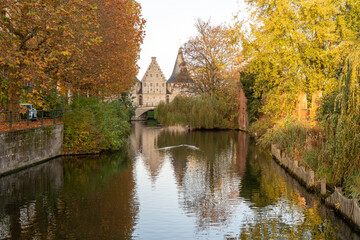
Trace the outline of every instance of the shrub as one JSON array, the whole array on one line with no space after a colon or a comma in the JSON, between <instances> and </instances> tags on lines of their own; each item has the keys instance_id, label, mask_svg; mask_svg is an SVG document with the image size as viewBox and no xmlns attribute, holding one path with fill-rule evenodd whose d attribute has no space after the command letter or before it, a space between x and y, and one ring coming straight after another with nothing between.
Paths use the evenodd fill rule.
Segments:
<instances>
[{"instance_id":1,"label":"shrub","mask_svg":"<svg viewBox=\"0 0 360 240\"><path fill-rule=\"evenodd\" d=\"M298 159L303 151L306 144L307 133L310 128L310 126L300 121L296 117L290 116L281 120L273 127L267 130L265 134L261 136L260 141L261 146L267 146L271 144L278 144L281 149L287 150L287 153Z\"/></svg>"},{"instance_id":2,"label":"shrub","mask_svg":"<svg viewBox=\"0 0 360 240\"><path fill-rule=\"evenodd\" d=\"M169 104L161 103L158 106L155 110L155 117L162 125L188 125L193 128L198 129L232 129L237 128L236 115L237 114L231 106L231 105L224 102L210 95L203 95L194 97L176 96L174 100Z\"/></svg>"},{"instance_id":3,"label":"shrub","mask_svg":"<svg viewBox=\"0 0 360 240\"><path fill-rule=\"evenodd\" d=\"M65 113L63 118L64 126L64 150L77 153L86 152L90 152L102 150L118 150L126 143L127 137L130 131L129 116L128 111L121 101L103 102L95 98L76 97L73 101L70 107L70 110Z\"/></svg>"}]
</instances>

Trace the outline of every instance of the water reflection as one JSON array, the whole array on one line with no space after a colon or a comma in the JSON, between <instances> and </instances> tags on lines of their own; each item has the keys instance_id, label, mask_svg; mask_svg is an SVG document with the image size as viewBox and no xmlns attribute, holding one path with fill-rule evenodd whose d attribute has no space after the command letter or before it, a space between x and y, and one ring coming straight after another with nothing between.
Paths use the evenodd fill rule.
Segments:
<instances>
[{"instance_id":1,"label":"water reflection","mask_svg":"<svg viewBox=\"0 0 360 240\"><path fill-rule=\"evenodd\" d=\"M157 145L160 147L171 145L189 144L198 147L201 151L191 150L184 151L184 149L178 148L171 149L167 152L173 164L180 194L180 205L189 216L195 216L197 225L197 232L205 231L209 228L215 226L226 225L231 218L235 206L234 202L238 200L241 177L245 172L246 152L242 146L247 146L248 142L247 134L234 132L205 132L177 133L164 131L159 135Z\"/></svg>"},{"instance_id":2,"label":"water reflection","mask_svg":"<svg viewBox=\"0 0 360 240\"><path fill-rule=\"evenodd\" d=\"M138 123L134 128L141 129L141 138L134 137L133 141L143 142L146 138L154 141L146 145L148 149L144 149L144 145L138 144L139 149L133 152L137 152L135 172L137 181L137 189L140 205L147 205L143 210L140 206L139 221L132 236L144 239L160 239L169 237L170 231L165 229L171 228L174 239L192 239L197 238L216 239L224 237L228 239L239 238L259 238L263 239L284 237L290 239L296 239L323 238L332 239L336 238L331 221L324 215L320 214L320 202L313 200L308 200L300 193L298 189L294 189L285 177L293 179L275 167L270 155L256 147L254 143L249 144L250 140L246 134L239 132L183 132L154 127L148 128ZM197 147L200 151L181 146L185 144ZM175 193L168 188L176 188L176 198L171 194ZM177 220L169 224L169 216ZM145 224L151 219L155 224ZM155 154L158 159L152 159ZM167 146L178 146L169 148Z\"/></svg>"},{"instance_id":3,"label":"water reflection","mask_svg":"<svg viewBox=\"0 0 360 240\"><path fill-rule=\"evenodd\" d=\"M352 231L344 222L321 204L317 198L310 194L270 158L269 153L261 150L242 132L225 131L215 132L187 132L180 128L164 128L136 123L130 138L130 147L116 153L93 157L57 159L27 170L0 179L0 239L270 239L337 239L359 239L358 235Z\"/></svg>"},{"instance_id":4,"label":"water reflection","mask_svg":"<svg viewBox=\"0 0 360 240\"><path fill-rule=\"evenodd\" d=\"M130 239L135 222L138 206L134 193L133 171L126 151L120 153L97 157L75 158L67 158L57 159L24 171L0 179L1 192L0 197L0 239L104 239L104 235L108 239Z\"/></svg>"},{"instance_id":5,"label":"water reflection","mask_svg":"<svg viewBox=\"0 0 360 240\"><path fill-rule=\"evenodd\" d=\"M12 237L14 239L19 239L21 235L22 230L34 224L38 212L37 211L38 205L35 199L40 197L44 191L47 191L49 197L53 196L55 191L63 185L63 179L61 162L59 160L55 160L18 173L1 178L0 179L0 239Z\"/></svg>"},{"instance_id":6,"label":"water reflection","mask_svg":"<svg viewBox=\"0 0 360 240\"><path fill-rule=\"evenodd\" d=\"M135 156L141 155L149 170L151 176L154 181L157 175L158 175L163 163L164 159L164 154L161 150L160 152L155 145L159 134L162 128L156 127L147 128L145 124L140 122L135 122L132 129L132 133L130 137L131 149Z\"/></svg>"}]
</instances>

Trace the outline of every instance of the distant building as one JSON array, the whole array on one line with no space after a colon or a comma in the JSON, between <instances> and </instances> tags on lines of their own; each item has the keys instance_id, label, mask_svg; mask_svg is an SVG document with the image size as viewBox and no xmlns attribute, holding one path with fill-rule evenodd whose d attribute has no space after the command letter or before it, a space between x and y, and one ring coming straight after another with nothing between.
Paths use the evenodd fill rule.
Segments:
<instances>
[{"instance_id":1,"label":"distant building","mask_svg":"<svg viewBox=\"0 0 360 240\"><path fill-rule=\"evenodd\" d=\"M155 57L153 56L150 64L141 81L137 80L137 84L133 87L132 94L134 97L133 104L137 106L156 106L162 101L168 103L172 101L175 97L175 96L180 94L185 95L189 95L190 86L193 82L188 72L181 48L180 47L178 53L172 75L167 81L164 75L161 70L157 62Z\"/></svg>"}]
</instances>

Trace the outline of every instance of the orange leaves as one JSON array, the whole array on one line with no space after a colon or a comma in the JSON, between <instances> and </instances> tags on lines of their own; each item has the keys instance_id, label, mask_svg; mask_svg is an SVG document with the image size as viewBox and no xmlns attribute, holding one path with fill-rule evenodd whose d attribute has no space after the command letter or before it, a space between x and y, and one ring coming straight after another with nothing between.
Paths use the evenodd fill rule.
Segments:
<instances>
[{"instance_id":1,"label":"orange leaves","mask_svg":"<svg viewBox=\"0 0 360 240\"><path fill-rule=\"evenodd\" d=\"M113 95L118 95L122 92L127 90L131 86L133 78L136 76L138 70L136 63L144 33L144 21L141 17L141 9L138 3L128 0L107 0L104 5L101 0L93 0L93 3L97 4L98 8L96 15L98 26L94 30L99 36L97 44L92 46L88 46L88 50L84 53L87 61L82 66L87 69L86 74L92 76L90 91L95 94L99 92L108 96ZM84 88L89 88L89 82L86 82Z\"/></svg>"},{"instance_id":2,"label":"orange leaves","mask_svg":"<svg viewBox=\"0 0 360 240\"><path fill-rule=\"evenodd\" d=\"M143 38L145 21L141 15L141 6L134 0L108 0L104 1L98 0L63 0L51 1L47 0L19 1L14 4L14 0L1 0L0 7L1 14L0 23L0 72L11 72L11 75L5 75L10 86L11 91L0 90L0 105L16 110L20 99L35 102L39 105L52 105L47 102L52 96L67 93L69 89L73 92L85 92L95 95L100 93L108 95L118 94L130 87L138 69L136 63Z\"/></svg>"}]
</instances>

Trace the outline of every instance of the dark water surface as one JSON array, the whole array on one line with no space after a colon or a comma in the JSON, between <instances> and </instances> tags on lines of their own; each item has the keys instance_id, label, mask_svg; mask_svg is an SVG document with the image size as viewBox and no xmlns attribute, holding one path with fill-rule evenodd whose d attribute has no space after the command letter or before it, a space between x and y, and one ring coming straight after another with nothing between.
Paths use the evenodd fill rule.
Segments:
<instances>
[{"instance_id":1,"label":"dark water surface","mask_svg":"<svg viewBox=\"0 0 360 240\"><path fill-rule=\"evenodd\" d=\"M130 140L129 148L120 152L99 157L71 158L56 159L35 167L0 179L0 239L338 239L360 239L345 223L320 203L319 199L308 193L273 161L269 153L259 150L245 133L228 131L218 132L183 132L175 128L162 128L135 123Z\"/></svg>"}]
</instances>

